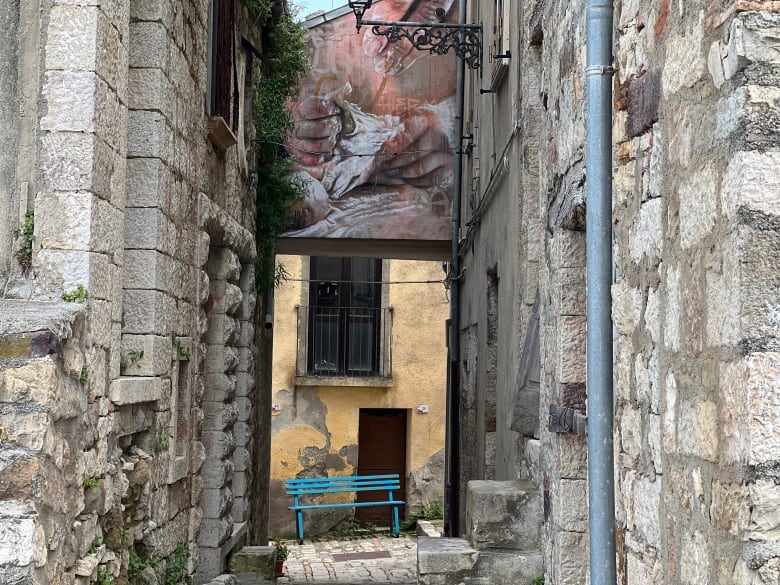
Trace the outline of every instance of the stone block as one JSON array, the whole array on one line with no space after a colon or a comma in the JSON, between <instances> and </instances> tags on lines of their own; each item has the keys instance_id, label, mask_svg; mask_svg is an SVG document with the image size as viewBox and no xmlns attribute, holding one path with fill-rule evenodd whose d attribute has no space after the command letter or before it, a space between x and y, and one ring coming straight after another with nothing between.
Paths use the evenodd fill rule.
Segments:
<instances>
[{"instance_id":1,"label":"stone block","mask_svg":"<svg viewBox=\"0 0 780 585\"><path fill-rule=\"evenodd\" d=\"M768 13L764 14L744 13L737 15L732 22L728 35L729 41L725 52L727 57L723 60L724 76L729 80L751 62L776 62L780 59L776 45L777 15Z\"/></svg>"},{"instance_id":2,"label":"stone block","mask_svg":"<svg viewBox=\"0 0 780 585\"><path fill-rule=\"evenodd\" d=\"M118 405L125 405L142 403L147 402L153 402L160 399L162 395L162 380L157 377L123 377L112 381L109 396L112 402Z\"/></svg>"},{"instance_id":3,"label":"stone block","mask_svg":"<svg viewBox=\"0 0 780 585\"><path fill-rule=\"evenodd\" d=\"M558 341L557 355L558 363L557 379L560 384L585 383L585 369L586 355L585 351L586 337L586 332L585 328L586 320L584 316L568 316L559 318Z\"/></svg>"},{"instance_id":4,"label":"stone block","mask_svg":"<svg viewBox=\"0 0 780 585\"><path fill-rule=\"evenodd\" d=\"M662 76L663 97L668 99L677 92L685 88L693 87L706 71L706 57L702 49L704 30L704 14L702 11L696 20L688 19L689 25L675 28L675 34L666 34L664 41L667 47L666 62L676 64L672 67L663 67Z\"/></svg>"},{"instance_id":5,"label":"stone block","mask_svg":"<svg viewBox=\"0 0 780 585\"><path fill-rule=\"evenodd\" d=\"M131 68L152 68L165 69L167 65L167 33L162 23L158 22L133 22L130 26L130 45L129 63Z\"/></svg>"},{"instance_id":6,"label":"stone block","mask_svg":"<svg viewBox=\"0 0 780 585\"><path fill-rule=\"evenodd\" d=\"M97 199L95 203L94 212L92 219L92 249L97 252L105 253L112 255L121 252L123 245L124 217L124 213L115 207L108 201L101 199Z\"/></svg>"},{"instance_id":7,"label":"stone block","mask_svg":"<svg viewBox=\"0 0 780 585\"><path fill-rule=\"evenodd\" d=\"M199 543L201 547L220 546L228 540L232 532L233 524L232 519L229 517L216 519L204 518L201 523L201 529L199 537Z\"/></svg>"},{"instance_id":8,"label":"stone block","mask_svg":"<svg viewBox=\"0 0 780 585\"><path fill-rule=\"evenodd\" d=\"M274 562L276 559L276 546L245 546L231 556L229 563L229 569L234 573L253 573L263 575L270 579L273 575Z\"/></svg>"},{"instance_id":9,"label":"stone block","mask_svg":"<svg viewBox=\"0 0 780 585\"><path fill-rule=\"evenodd\" d=\"M214 431L208 431L204 430L202 434L202 442L208 458L227 459L235 448L235 443L233 437L232 432Z\"/></svg>"},{"instance_id":10,"label":"stone block","mask_svg":"<svg viewBox=\"0 0 780 585\"><path fill-rule=\"evenodd\" d=\"M93 194L87 191L57 192L39 200L41 204L36 210L36 239L43 248L82 250L90 250L92 241L92 219L96 198Z\"/></svg>"},{"instance_id":11,"label":"stone block","mask_svg":"<svg viewBox=\"0 0 780 585\"><path fill-rule=\"evenodd\" d=\"M39 452L45 449L52 437L47 436L51 421L48 413L44 407L38 407L31 405L21 404L17 406L12 405L0 411L0 428L3 428L5 441L35 452Z\"/></svg>"},{"instance_id":12,"label":"stone block","mask_svg":"<svg viewBox=\"0 0 780 585\"><path fill-rule=\"evenodd\" d=\"M40 126L42 130L51 131L78 132L94 132L95 128L96 110L95 96L96 90L96 76L94 72L86 71L47 71L45 78L43 93L47 106L46 115L41 119Z\"/></svg>"},{"instance_id":13,"label":"stone block","mask_svg":"<svg viewBox=\"0 0 780 585\"><path fill-rule=\"evenodd\" d=\"M127 207L154 207L165 208L168 195L166 187L166 178L170 175L163 161L157 158L134 158L127 161ZM131 217L128 213L128 222Z\"/></svg>"},{"instance_id":14,"label":"stone block","mask_svg":"<svg viewBox=\"0 0 780 585\"><path fill-rule=\"evenodd\" d=\"M238 416L238 409L234 404L222 402L203 401L203 411L205 416L204 421L204 428L211 430L223 430L232 428Z\"/></svg>"},{"instance_id":15,"label":"stone block","mask_svg":"<svg viewBox=\"0 0 780 585\"><path fill-rule=\"evenodd\" d=\"M587 481L583 479L560 479L551 491L553 518L554 525L561 530L573 532L586 532L588 528Z\"/></svg>"},{"instance_id":16,"label":"stone block","mask_svg":"<svg viewBox=\"0 0 780 585\"><path fill-rule=\"evenodd\" d=\"M93 172L93 163L96 137L92 134L82 133L56 133L46 133L41 137L40 164L41 175L45 185L50 189L65 191L88 190L92 188L94 179Z\"/></svg>"},{"instance_id":17,"label":"stone block","mask_svg":"<svg viewBox=\"0 0 780 585\"><path fill-rule=\"evenodd\" d=\"M691 401L685 401L681 403L678 415L678 444L683 453L701 458L713 462L717 462L719 454L717 405L713 402L701 399L696 399Z\"/></svg>"},{"instance_id":18,"label":"stone block","mask_svg":"<svg viewBox=\"0 0 780 585\"><path fill-rule=\"evenodd\" d=\"M427 583L430 575L445 575L472 572L480 552L471 547L466 539L450 538L419 538L418 543L417 567L421 583Z\"/></svg>"},{"instance_id":19,"label":"stone block","mask_svg":"<svg viewBox=\"0 0 780 585\"><path fill-rule=\"evenodd\" d=\"M629 234L629 248L632 259L638 264L645 256L652 262L656 261L660 256L664 233L664 201L660 198L655 198L643 203Z\"/></svg>"},{"instance_id":20,"label":"stone block","mask_svg":"<svg viewBox=\"0 0 780 585\"><path fill-rule=\"evenodd\" d=\"M166 312L165 296L163 292L148 290L125 290L124 297L124 326L123 333L138 334L158 334L166 335L170 330L171 315Z\"/></svg>"},{"instance_id":21,"label":"stone block","mask_svg":"<svg viewBox=\"0 0 780 585\"><path fill-rule=\"evenodd\" d=\"M472 583L481 585L483 583L493 585L532 583L535 579L544 574L544 566L541 552L529 553L520 553L513 551L480 551L473 573Z\"/></svg>"},{"instance_id":22,"label":"stone block","mask_svg":"<svg viewBox=\"0 0 780 585\"><path fill-rule=\"evenodd\" d=\"M718 191L719 177L713 165L707 165L702 169L693 173L684 180L678 189L680 204L679 212L681 245L683 249L690 249L696 246L709 235L714 227L718 214Z\"/></svg>"},{"instance_id":23,"label":"stone block","mask_svg":"<svg viewBox=\"0 0 780 585\"><path fill-rule=\"evenodd\" d=\"M168 131L165 118L161 113L151 111L135 110L128 113L128 156L134 157L161 158L165 161L167 135Z\"/></svg>"},{"instance_id":24,"label":"stone block","mask_svg":"<svg viewBox=\"0 0 780 585\"><path fill-rule=\"evenodd\" d=\"M50 10L46 41L46 69L53 69L85 71L94 71L96 66L97 50L98 18L99 10L97 6L55 6Z\"/></svg>"},{"instance_id":25,"label":"stone block","mask_svg":"<svg viewBox=\"0 0 780 585\"><path fill-rule=\"evenodd\" d=\"M588 534L569 532L558 532L555 536L552 554L552 566L546 570L553 575L552 582L558 585L581 585L587 582L589 566L588 551Z\"/></svg>"},{"instance_id":26,"label":"stone block","mask_svg":"<svg viewBox=\"0 0 780 585\"><path fill-rule=\"evenodd\" d=\"M162 113L169 121L172 114L171 110L175 101L169 82L161 69L140 69L134 68L129 70L128 79L128 107L133 110L153 110Z\"/></svg>"},{"instance_id":27,"label":"stone block","mask_svg":"<svg viewBox=\"0 0 780 585\"><path fill-rule=\"evenodd\" d=\"M124 334L122 338L121 353L125 364L121 373L125 376L159 376L169 372L172 350L171 338L167 336L145 335L136 335ZM142 351L142 356L138 358Z\"/></svg>"},{"instance_id":28,"label":"stone block","mask_svg":"<svg viewBox=\"0 0 780 585\"><path fill-rule=\"evenodd\" d=\"M14 368L5 368L0 371L0 403L30 402L45 406L51 405L55 400L57 393L57 368L55 362L49 357L25 362Z\"/></svg>"},{"instance_id":29,"label":"stone block","mask_svg":"<svg viewBox=\"0 0 780 585\"><path fill-rule=\"evenodd\" d=\"M215 489L204 489L201 498L201 508L204 520L209 519L218 519L223 517L230 511L233 501L233 495L231 490L227 486Z\"/></svg>"},{"instance_id":30,"label":"stone block","mask_svg":"<svg viewBox=\"0 0 780 585\"><path fill-rule=\"evenodd\" d=\"M721 196L724 213L731 219L735 218L740 209L746 209L761 212L770 215L780 215L780 161L780 153L774 152L751 152L736 152L728 164L725 176Z\"/></svg>"},{"instance_id":31,"label":"stone block","mask_svg":"<svg viewBox=\"0 0 780 585\"><path fill-rule=\"evenodd\" d=\"M539 548L542 519L541 495L539 488L530 482L522 481L468 481L465 519L468 540L475 549L511 549L531 551Z\"/></svg>"},{"instance_id":32,"label":"stone block","mask_svg":"<svg viewBox=\"0 0 780 585\"><path fill-rule=\"evenodd\" d=\"M665 303L664 340L664 346L669 349L675 352L679 351L680 347L681 333L682 306L680 282L680 270L676 267L669 266L666 270L664 291L665 295Z\"/></svg>"},{"instance_id":33,"label":"stone block","mask_svg":"<svg viewBox=\"0 0 780 585\"><path fill-rule=\"evenodd\" d=\"M556 268L584 268L586 264L585 243L585 233L580 231L564 230L557 231L552 239L552 247L554 266Z\"/></svg>"},{"instance_id":34,"label":"stone block","mask_svg":"<svg viewBox=\"0 0 780 585\"><path fill-rule=\"evenodd\" d=\"M661 495L663 478L659 476L654 482L644 477L637 479L634 485L633 496L634 500L629 519L633 518L633 524L645 543L658 550L661 545L660 515L661 511Z\"/></svg>"}]
</instances>

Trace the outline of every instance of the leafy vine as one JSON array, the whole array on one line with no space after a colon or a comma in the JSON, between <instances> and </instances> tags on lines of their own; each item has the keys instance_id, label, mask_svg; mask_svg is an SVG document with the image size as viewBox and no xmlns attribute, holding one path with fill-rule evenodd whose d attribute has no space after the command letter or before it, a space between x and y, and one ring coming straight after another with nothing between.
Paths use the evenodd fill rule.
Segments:
<instances>
[{"instance_id":1,"label":"leafy vine","mask_svg":"<svg viewBox=\"0 0 780 585\"><path fill-rule=\"evenodd\" d=\"M258 178L256 190L256 239L258 251L257 276L257 286L259 290L269 290L278 284L284 272L276 267L273 255L274 241L290 224L292 204L304 196L304 187L291 176L292 161L280 145L285 142L293 128L293 118L287 106L297 93L299 81L309 68L308 53L305 40L305 29L301 23L295 22L293 13L285 0L280 11L273 11L271 6L267 13L258 8L257 15L268 14L264 38L262 65L254 99L253 116L256 129L255 153ZM269 0L246 0L250 9L255 5L269 6Z\"/></svg>"}]
</instances>

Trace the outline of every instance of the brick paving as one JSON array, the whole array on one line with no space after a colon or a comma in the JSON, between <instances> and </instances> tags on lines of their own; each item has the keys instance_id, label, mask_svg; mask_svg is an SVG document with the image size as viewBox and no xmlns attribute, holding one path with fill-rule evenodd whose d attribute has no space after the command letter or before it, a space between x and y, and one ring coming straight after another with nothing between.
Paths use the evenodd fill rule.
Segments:
<instances>
[{"instance_id":1,"label":"brick paving","mask_svg":"<svg viewBox=\"0 0 780 585\"><path fill-rule=\"evenodd\" d=\"M285 564L285 576L278 579L277 585L297 585L307 583L337 583L341 585L356 585L368 583L383 583L395 585L411 585L417 583L416 561L417 557L417 539L403 536L397 539L386 535L371 535L346 539L304 541L304 545L298 545L296 541L288 542L289 554Z\"/></svg>"}]
</instances>

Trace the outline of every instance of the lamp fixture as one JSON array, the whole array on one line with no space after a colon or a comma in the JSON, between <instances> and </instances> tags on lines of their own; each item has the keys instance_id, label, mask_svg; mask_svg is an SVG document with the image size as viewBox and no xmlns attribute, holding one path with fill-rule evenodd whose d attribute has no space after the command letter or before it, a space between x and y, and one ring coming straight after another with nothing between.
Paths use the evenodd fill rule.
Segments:
<instances>
[{"instance_id":1,"label":"lamp fixture","mask_svg":"<svg viewBox=\"0 0 780 585\"><path fill-rule=\"evenodd\" d=\"M481 68L482 56L482 25L451 24L443 22L446 14L443 8L437 8L435 13L440 22L434 23L411 22L404 19L409 17L418 1L414 2L401 21L386 21L364 20L363 17L366 11L372 7L373 0L349 1L348 4L355 15L357 32L364 25L371 26L373 35L386 37L389 44L405 39L416 49L430 52L432 54L443 55L453 50L457 57L463 59L468 66L473 69Z\"/></svg>"}]
</instances>

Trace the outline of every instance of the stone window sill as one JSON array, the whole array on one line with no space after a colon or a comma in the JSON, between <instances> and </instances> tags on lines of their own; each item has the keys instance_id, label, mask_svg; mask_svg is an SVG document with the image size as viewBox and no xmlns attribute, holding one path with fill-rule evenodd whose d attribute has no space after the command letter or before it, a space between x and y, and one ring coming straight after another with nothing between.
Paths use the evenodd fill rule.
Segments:
<instances>
[{"instance_id":1,"label":"stone window sill","mask_svg":"<svg viewBox=\"0 0 780 585\"><path fill-rule=\"evenodd\" d=\"M383 388L389 388L393 386L393 379L384 377L364 377L330 376L302 375L304 376L296 376L294 381L296 386L327 386L350 387Z\"/></svg>"},{"instance_id":2,"label":"stone window sill","mask_svg":"<svg viewBox=\"0 0 780 585\"><path fill-rule=\"evenodd\" d=\"M237 139L226 122L221 116L210 116L207 122L208 134L209 140L220 150L224 152L237 143Z\"/></svg>"}]
</instances>

